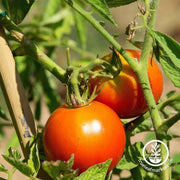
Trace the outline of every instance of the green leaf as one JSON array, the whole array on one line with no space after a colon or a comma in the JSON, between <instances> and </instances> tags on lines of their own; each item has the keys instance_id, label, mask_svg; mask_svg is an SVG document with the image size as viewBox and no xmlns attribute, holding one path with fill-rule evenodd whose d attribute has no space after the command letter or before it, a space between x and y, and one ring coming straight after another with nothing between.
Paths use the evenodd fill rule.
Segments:
<instances>
[{"instance_id":1,"label":"green leaf","mask_svg":"<svg viewBox=\"0 0 180 180\"><path fill-rule=\"evenodd\" d=\"M60 1L58 0L48 0L48 2L46 6L45 13L43 15L43 21L47 19L53 15L57 12L60 6Z\"/></svg>"},{"instance_id":2,"label":"green leaf","mask_svg":"<svg viewBox=\"0 0 180 180\"><path fill-rule=\"evenodd\" d=\"M1 163L0 166L0 172L3 172L8 173L8 169L6 169Z\"/></svg>"},{"instance_id":3,"label":"green leaf","mask_svg":"<svg viewBox=\"0 0 180 180\"><path fill-rule=\"evenodd\" d=\"M173 163L177 164L176 163L178 164L174 167L174 170L180 174L180 154L178 153L179 154L174 154L172 158L173 160L172 164Z\"/></svg>"},{"instance_id":4,"label":"green leaf","mask_svg":"<svg viewBox=\"0 0 180 180\"><path fill-rule=\"evenodd\" d=\"M159 44L162 48L166 54L171 60L174 65L179 69L180 69L180 44L170 37L165 34L162 33L157 31L151 31L151 33L153 37Z\"/></svg>"},{"instance_id":5,"label":"green leaf","mask_svg":"<svg viewBox=\"0 0 180 180\"><path fill-rule=\"evenodd\" d=\"M106 162L99 164L95 165L91 167L80 175L79 177L75 178L75 180L93 180L91 179L96 180L104 180L106 176L108 168L109 168L111 161L112 160L107 160Z\"/></svg>"},{"instance_id":6,"label":"green leaf","mask_svg":"<svg viewBox=\"0 0 180 180\"><path fill-rule=\"evenodd\" d=\"M90 4L94 9L106 19L112 23L117 26L117 25L110 13L109 9L105 0L86 0L86 2Z\"/></svg>"},{"instance_id":7,"label":"green leaf","mask_svg":"<svg viewBox=\"0 0 180 180\"><path fill-rule=\"evenodd\" d=\"M4 118L2 119L9 121L9 119L6 114L4 110L3 111L2 107L0 107L0 118Z\"/></svg>"},{"instance_id":8,"label":"green leaf","mask_svg":"<svg viewBox=\"0 0 180 180\"><path fill-rule=\"evenodd\" d=\"M124 170L125 169L129 170L134 168L138 166L139 162L137 161L140 159L142 159L142 150L144 146L142 142L137 142L132 146L128 146L125 152L125 153L122 158L119 162L117 166L115 167L118 169Z\"/></svg>"},{"instance_id":9,"label":"green leaf","mask_svg":"<svg viewBox=\"0 0 180 180\"><path fill-rule=\"evenodd\" d=\"M58 25L56 24L59 23L64 19L68 17L71 13L68 9L64 9L60 11L59 11L55 14L54 14L51 16L50 16L43 21L41 22L41 26L46 26L54 24Z\"/></svg>"},{"instance_id":10,"label":"green leaf","mask_svg":"<svg viewBox=\"0 0 180 180\"><path fill-rule=\"evenodd\" d=\"M74 23L72 14L70 10L66 8L62 9L64 10L59 11L51 16L43 20L40 25L41 25L39 29L41 30L42 28L47 27L51 30L53 30L52 33L53 38L58 39L59 39L65 34L69 34L71 31L72 30L71 25L75 24Z\"/></svg>"},{"instance_id":11,"label":"green leaf","mask_svg":"<svg viewBox=\"0 0 180 180\"><path fill-rule=\"evenodd\" d=\"M172 174L172 180L179 180L180 178L180 173L175 171L173 171Z\"/></svg>"},{"instance_id":12,"label":"green leaf","mask_svg":"<svg viewBox=\"0 0 180 180\"><path fill-rule=\"evenodd\" d=\"M10 164L17 169L23 174L29 177L33 175L34 173L32 169L26 164L17 159L14 158L6 155L2 155L5 160Z\"/></svg>"},{"instance_id":13,"label":"green leaf","mask_svg":"<svg viewBox=\"0 0 180 180\"><path fill-rule=\"evenodd\" d=\"M74 12L75 21L75 25L77 30L78 35L81 45L81 46L84 50L86 46L87 36L86 20L79 14L80 13Z\"/></svg>"},{"instance_id":14,"label":"green leaf","mask_svg":"<svg viewBox=\"0 0 180 180\"><path fill-rule=\"evenodd\" d=\"M53 78L50 73L44 71L42 80L42 84L45 97L46 102L48 106L50 112L52 113L56 108L60 106L60 97L57 92L55 85L56 87L56 85Z\"/></svg>"},{"instance_id":15,"label":"green leaf","mask_svg":"<svg viewBox=\"0 0 180 180\"><path fill-rule=\"evenodd\" d=\"M0 180L6 180L8 179L1 178L0 176Z\"/></svg>"},{"instance_id":16,"label":"green leaf","mask_svg":"<svg viewBox=\"0 0 180 180\"><path fill-rule=\"evenodd\" d=\"M170 106L178 112L180 112L180 98L177 98L173 101L172 101L167 105Z\"/></svg>"},{"instance_id":17,"label":"green leaf","mask_svg":"<svg viewBox=\"0 0 180 180\"><path fill-rule=\"evenodd\" d=\"M7 11L11 19L17 24L21 23L21 22L24 18L28 12L34 2L34 0L15 0L17 1L11 0L3 0L3 4L4 4Z\"/></svg>"},{"instance_id":18,"label":"green leaf","mask_svg":"<svg viewBox=\"0 0 180 180\"><path fill-rule=\"evenodd\" d=\"M5 154L7 154L9 150L10 146L11 147L17 148L19 145L19 141L17 137L16 132L13 132L13 133L10 139L7 143L5 149Z\"/></svg>"},{"instance_id":19,"label":"green leaf","mask_svg":"<svg viewBox=\"0 0 180 180\"><path fill-rule=\"evenodd\" d=\"M152 121L148 120L143 121L138 127L137 127L133 130L132 135L134 135L141 132L145 131L149 131L152 126Z\"/></svg>"},{"instance_id":20,"label":"green leaf","mask_svg":"<svg viewBox=\"0 0 180 180\"><path fill-rule=\"evenodd\" d=\"M74 25L74 22L72 13L69 13L69 14L66 18L65 17L61 23L59 23L58 27L57 25L54 31L54 35L56 39L60 39L63 35L67 34L71 34L70 33L72 29L71 26Z\"/></svg>"},{"instance_id":21,"label":"green leaf","mask_svg":"<svg viewBox=\"0 0 180 180\"><path fill-rule=\"evenodd\" d=\"M21 156L21 153L17 150L14 148L10 147L8 150L9 154L9 157L11 157L15 159L20 160Z\"/></svg>"},{"instance_id":22,"label":"green leaf","mask_svg":"<svg viewBox=\"0 0 180 180\"><path fill-rule=\"evenodd\" d=\"M132 162L130 158L125 156L127 156L125 153L123 156L116 167L117 169L126 170L130 170L138 166L137 165L137 164Z\"/></svg>"},{"instance_id":23,"label":"green leaf","mask_svg":"<svg viewBox=\"0 0 180 180\"><path fill-rule=\"evenodd\" d=\"M65 180L68 177L75 177L76 173L75 172L74 173L72 169L74 158L72 155L71 157L67 162L58 160L59 161L44 161L42 164L43 169L47 172L49 176L55 180L63 179L61 177L63 176Z\"/></svg>"},{"instance_id":24,"label":"green leaf","mask_svg":"<svg viewBox=\"0 0 180 180\"><path fill-rule=\"evenodd\" d=\"M180 87L180 68L177 67L172 61L169 57L165 56L161 56L160 58L160 62L163 69L165 73L173 83L176 87ZM180 63L180 58L179 61Z\"/></svg>"},{"instance_id":25,"label":"green leaf","mask_svg":"<svg viewBox=\"0 0 180 180\"><path fill-rule=\"evenodd\" d=\"M30 155L28 161L28 165L32 170L35 174L36 171L36 175L37 174L40 168L40 162L39 157L38 148L37 144L33 144L33 145L30 150Z\"/></svg>"},{"instance_id":26,"label":"green leaf","mask_svg":"<svg viewBox=\"0 0 180 180\"><path fill-rule=\"evenodd\" d=\"M111 8L114 7L115 7L126 5L134 2L137 0L106 0L107 5Z\"/></svg>"},{"instance_id":27,"label":"green leaf","mask_svg":"<svg viewBox=\"0 0 180 180\"><path fill-rule=\"evenodd\" d=\"M39 96L39 99L38 97L37 101L35 105L35 118L38 122L40 120L41 112L41 96Z\"/></svg>"},{"instance_id":28,"label":"green leaf","mask_svg":"<svg viewBox=\"0 0 180 180\"><path fill-rule=\"evenodd\" d=\"M145 137L145 142L149 142L151 140L156 139L156 137L155 132L149 132Z\"/></svg>"},{"instance_id":29,"label":"green leaf","mask_svg":"<svg viewBox=\"0 0 180 180\"><path fill-rule=\"evenodd\" d=\"M4 129L2 125L0 125L0 140L4 138L5 136Z\"/></svg>"}]
</instances>

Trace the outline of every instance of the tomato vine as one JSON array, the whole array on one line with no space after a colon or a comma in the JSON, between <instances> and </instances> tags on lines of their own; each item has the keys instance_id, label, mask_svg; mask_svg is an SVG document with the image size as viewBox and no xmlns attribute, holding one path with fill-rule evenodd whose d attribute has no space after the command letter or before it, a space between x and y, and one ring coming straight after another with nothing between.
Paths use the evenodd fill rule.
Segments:
<instances>
[{"instance_id":1,"label":"tomato vine","mask_svg":"<svg viewBox=\"0 0 180 180\"><path fill-rule=\"evenodd\" d=\"M49 0L46 5L45 12L38 12L44 15L35 17L33 23L25 24L21 23L30 10L34 0L12 3L8 0L3 0L0 12L0 50L2 51L0 59L0 83L10 114L11 118L7 117L5 112L0 108L0 118L7 121L12 118L13 125L16 131L24 156L23 161L20 154L17 150L10 148L7 155L2 155L4 159L14 167L10 172L0 163L0 171L6 173L9 180L11 180L16 169L31 179L47 178L54 179L72 179L79 180L89 178L102 179L111 179L111 174L117 174L126 168L131 173L131 177L140 179L147 178L159 178L155 173L147 172L145 168L141 167L143 143L139 142L131 145L131 139L135 134L146 131L153 131L155 135L155 139L160 140L168 146L171 139L179 136L169 133L169 129L180 119L179 107L180 97L179 93L171 92L160 102L156 102L153 95L148 75L148 60L150 55L155 56L163 71L176 87L180 87L180 70L179 55L180 47L179 43L165 34L155 30L155 22L160 0L147 0L141 1L137 0L137 8L139 12L125 31L128 36L128 40L137 47L141 49L141 55L138 61L128 53L109 31L105 29L104 22L98 21L99 15L116 27L118 27L110 12L110 8L126 5L135 2L135 0L124 1L94 0L96 1L88 0L84 1L76 0L65 0L60 2L57 0ZM81 139L77 136L78 144L74 143L73 139L77 134L76 130L78 121L76 118L81 116L84 112L78 113L83 108L87 108L87 113L82 119L90 118L93 113L87 114L92 104L97 104L94 100L105 86L105 82L115 78L123 72L123 65L121 57L125 60L137 76L142 89L149 111L140 116L135 117L131 120L127 119L122 119L126 132L126 145L123 157L124 144L121 148L121 159L114 170L110 172L108 170L111 163L110 157L111 142L118 137L111 136L116 131L112 125L107 125L113 129L111 135L106 135L108 141L104 141L107 150L100 154L102 142L96 141L99 155L94 157L95 164L91 163L92 158L81 159L81 163L88 160L89 165L95 165L86 170L87 167L82 170L78 175L78 165L74 167L73 164L78 164L76 160L81 154L76 155ZM67 150L72 153L69 144L73 147L75 145L74 155L64 158L60 158L55 162L47 161L42 144L42 133L38 133L37 129L44 129L40 124L37 128L28 101L35 103L35 118L40 119L42 104L44 98L46 102L53 119L55 116L53 112L58 106L66 101L66 105L60 107L60 112L62 109L68 112L57 120L62 119L73 112L75 114L72 119L68 116L67 121L72 120L69 125L72 131L75 130L74 134L69 133L67 139L63 128L61 131L55 130L50 133L48 141L44 144L51 144L55 150L55 146L51 140L51 136L54 132L56 134L52 138L56 138L57 132L63 132L60 136L64 145L60 142L60 149L65 148L62 154ZM86 21L88 21L110 44L113 56L109 62L98 56L95 58L86 49L86 42L89 37L86 31ZM54 55L59 45L66 47L67 65L62 67L54 61ZM171 174L178 178L178 175L169 167L170 159L161 166L163 170L158 174L162 180L168 179L172 179ZM73 28L77 29L80 47L77 46L75 41L66 36ZM59 98L60 91L56 91L58 78L66 88L66 97L62 94L62 103ZM139 29L145 29L144 41L138 44L133 39ZM92 107L97 116L102 115L102 121L114 123L111 117L100 112L101 108L97 109ZM80 54L82 59L75 63L70 58L69 47ZM93 90L90 89L91 79L99 79ZM162 161L166 159L165 148L161 145L161 155ZM13 126L10 121L7 123L0 123L0 128L6 126ZM137 26L137 18L142 18L142 24ZM88 143L86 138L84 147L91 147L91 143ZM104 85L98 90L98 83L104 83ZM175 113L167 111L169 105ZM84 157L88 157L88 148L83 151L87 152ZM51 73L57 78L56 80L52 79ZM104 154L107 158L99 160ZM21 81L21 77L25 87L25 92ZM17 58L16 65L15 62L16 56L25 58ZM97 118L93 116L92 123ZM51 156L54 154L58 155L56 150ZM88 56L91 60L85 60ZM85 121L82 127L88 123ZM29 95L28 100L25 93ZM45 145L45 149L50 148ZM115 144L119 147L117 141ZM95 152L91 150L90 154ZM116 116L118 120L122 121Z\"/></svg>"}]
</instances>

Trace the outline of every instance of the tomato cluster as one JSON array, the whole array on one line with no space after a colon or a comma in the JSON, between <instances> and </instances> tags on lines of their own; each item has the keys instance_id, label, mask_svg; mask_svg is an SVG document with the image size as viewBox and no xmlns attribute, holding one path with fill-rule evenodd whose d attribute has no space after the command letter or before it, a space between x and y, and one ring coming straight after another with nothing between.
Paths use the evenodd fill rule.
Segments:
<instances>
[{"instance_id":1,"label":"tomato cluster","mask_svg":"<svg viewBox=\"0 0 180 180\"><path fill-rule=\"evenodd\" d=\"M114 168L122 156L125 145L125 133L122 122L119 117L124 118L136 117L147 111L147 105L139 82L136 73L132 70L123 57L119 55L122 62L122 72L112 80L108 80L97 97L96 100L84 106L75 108L71 108L66 105L60 107L54 111L48 120L44 129L43 136L43 143L46 156L50 160L58 160L67 161L74 153L74 162L73 169L79 169L80 173L84 171L93 165L103 162L111 158L112 160L109 171ZM148 65L148 71L149 79L154 97L156 101L160 98L162 91L163 84L161 71L160 70L155 62L149 58ZM99 90L102 86L105 80L96 78L90 80L92 90L97 84ZM133 50L126 50L130 55L138 60L141 52ZM108 61L109 61L113 55L111 54L103 58Z\"/></svg>"}]
</instances>

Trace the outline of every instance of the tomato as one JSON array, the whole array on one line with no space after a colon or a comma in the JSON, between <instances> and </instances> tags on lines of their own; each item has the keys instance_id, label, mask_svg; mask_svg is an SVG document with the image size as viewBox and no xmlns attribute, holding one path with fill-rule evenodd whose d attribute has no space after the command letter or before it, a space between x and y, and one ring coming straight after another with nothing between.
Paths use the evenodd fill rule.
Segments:
<instances>
[{"instance_id":1,"label":"tomato","mask_svg":"<svg viewBox=\"0 0 180 180\"><path fill-rule=\"evenodd\" d=\"M147 106L142 89L137 76L136 74L121 55L119 54L120 57L122 61L122 70L119 75L115 77L115 78L104 83L104 79L100 78L91 79L90 81L91 85L91 89L93 89L97 84L98 86L98 90L104 85L100 93L95 100L96 100L103 103L107 105L116 111L120 118L132 118L141 115L147 111L148 110ZM163 87L163 80L161 72L158 66L153 59L152 61L150 56L149 58L148 63L148 75L153 94L156 102L158 101L162 93ZM140 51L134 50L125 50L133 57L137 59L135 60L139 60L141 53ZM112 58L112 54L107 55L103 58L108 61Z\"/></svg>"},{"instance_id":2,"label":"tomato","mask_svg":"<svg viewBox=\"0 0 180 180\"><path fill-rule=\"evenodd\" d=\"M105 105L96 101L94 101L89 104L85 106L77 108L69 108L66 106L62 106L55 110L50 117L47 122L44 129L43 136L43 144L45 153L48 160L56 160L67 161L73 153L74 155L74 162L73 169L79 168L80 173L86 170L91 166L96 164L101 163L109 159L113 159L112 160L109 171L113 169L116 165L120 159L123 153L125 145L125 132L121 121L116 113L112 109Z\"/></svg>"}]
</instances>

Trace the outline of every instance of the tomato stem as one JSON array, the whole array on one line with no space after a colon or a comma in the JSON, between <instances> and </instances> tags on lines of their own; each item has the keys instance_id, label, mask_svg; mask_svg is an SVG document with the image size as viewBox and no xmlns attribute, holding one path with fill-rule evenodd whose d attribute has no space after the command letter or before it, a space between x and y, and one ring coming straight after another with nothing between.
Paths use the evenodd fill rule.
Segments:
<instances>
[{"instance_id":1,"label":"tomato stem","mask_svg":"<svg viewBox=\"0 0 180 180\"><path fill-rule=\"evenodd\" d=\"M66 48L67 61L67 65L70 66L71 64L70 57L69 48Z\"/></svg>"},{"instance_id":2,"label":"tomato stem","mask_svg":"<svg viewBox=\"0 0 180 180\"><path fill-rule=\"evenodd\" d=\"M114 37L107 32L103 27L96 19L92 17L91 13L90 13L86 11L82 8L81 8L74 0L72 4L71 1L65 0L64 1L68 4L76 11L84 17L88 22L104 36L114 47L127 61L130 66L136 71L137 63L133 60L135 59L131 57L121 46L114 38Z\"/></svg>"},{"instance_id":3,"label":"tomato stem","mask_svg":"<svg viewBox=\"0 0 180 180\"><path fill-rule=\"evenodd\" d=\"M161 118L153 96L147 72L148 59L150 52L151 48L152 38L148 30L147 30L145 36L144 40L144 44L139 62L139 68L137 72L138 77L142 87L144 94L149 110L153 124L155 133L156 133L156 138L161 140L165 142L166 144L166 140L159 134L157 130L161 126L162 122L162 120ZM152 10L150 9L156 10L158 6L159 2L159 0L154 1L154 0L150 2L151 1L147 0L145 1L146 7L146 12L144 18L145 18L144 23L148 23L144 26L148 28L146 29L151 29L154 28L156 15L156 11L149 11ZM161 173L161 178L162 180L169 179L169 168L164 168L163 172L162 170ZM162 147L162 154L161 153L162 159L165 159L166 153L163 153L164 151L164 147ZM167 166L167 162L162 165L162 168ZM151 12L151 17L149 20L148 17L150 13Z\"/></svg>"}]
</instances>

